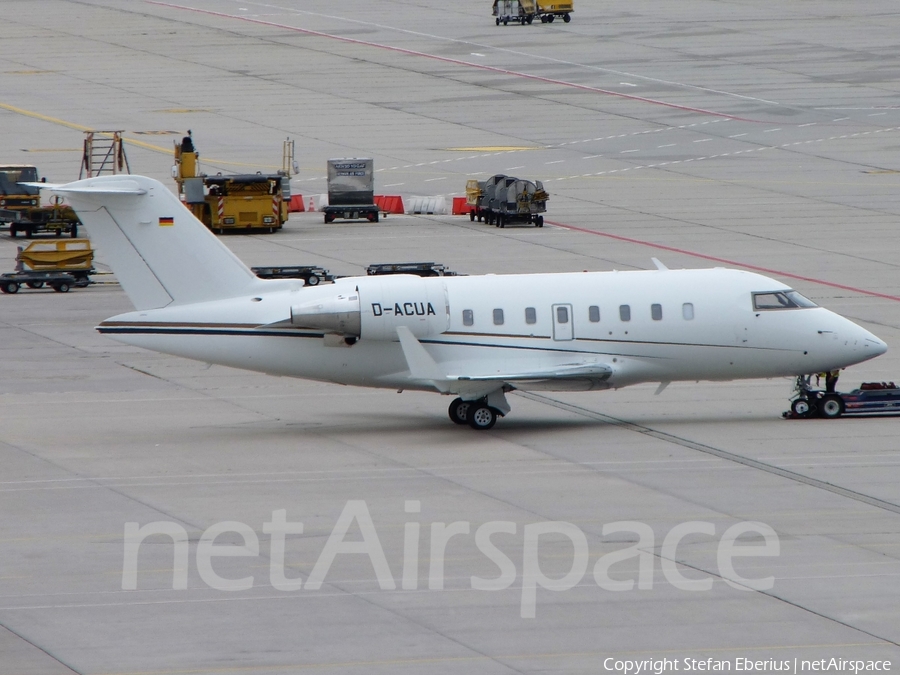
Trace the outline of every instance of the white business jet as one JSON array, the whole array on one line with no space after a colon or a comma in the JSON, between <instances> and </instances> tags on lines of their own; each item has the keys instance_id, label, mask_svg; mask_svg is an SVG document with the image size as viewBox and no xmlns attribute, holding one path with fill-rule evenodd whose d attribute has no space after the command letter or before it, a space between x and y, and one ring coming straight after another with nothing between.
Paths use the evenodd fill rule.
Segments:
<instances>
[{"instance_id":1,"label":"white business jet","mask_svg":"<svg viewBox=\"0 0 900 675\"><path fill-rule=\"evenodd\" d=\"M494 275L424 278L408 275L339 278L334 284L304 287L300 280L261 280L195 218L164 185L141 176L105 176L52 187L70 202L137 310L103 321L97 330L125 343L196 360L266 373L358 386L429 391L456 396L448 411L453 421L484 431L511 410L504 394L512 390L581 391L616 388L643 382L667 383L682 380L725 380L795 376L843 368L885 353L886 344L858 325L817 305L782 283L757 274L729 269L669 270L660 264L652 271Z\"/></svg>"}]
</instances>

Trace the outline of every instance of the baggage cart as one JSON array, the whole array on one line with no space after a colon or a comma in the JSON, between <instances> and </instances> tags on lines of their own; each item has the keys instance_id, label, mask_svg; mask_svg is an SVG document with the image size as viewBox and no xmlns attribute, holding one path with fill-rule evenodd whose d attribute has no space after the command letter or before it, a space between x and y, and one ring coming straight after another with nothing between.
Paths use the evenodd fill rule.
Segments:
<instances>
[{"instance_id":1,"label":"baggage cart","mask_svg":"<svg viewBox=\"0 0 900 675\"><path fill-rule=\"evenodd\" d=\"M316 266L266 266L264 267L252 267L251 270L257 277L265 279L281 279L290 278L303 279L306 286L315 286L323 282L330 282L334 281L334 276L330 274L329 270Z\"/></svg>"}]
</instances>

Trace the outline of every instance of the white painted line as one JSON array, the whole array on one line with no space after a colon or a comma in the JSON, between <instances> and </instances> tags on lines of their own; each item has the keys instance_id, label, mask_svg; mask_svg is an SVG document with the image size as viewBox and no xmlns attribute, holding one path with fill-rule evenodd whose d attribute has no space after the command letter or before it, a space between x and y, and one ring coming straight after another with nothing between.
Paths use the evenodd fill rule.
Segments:
<instances>
[{"instance_id":1,"label":"white painted line","mask_svg":"<svg viewBox=\"0 0 900 675\"><path fill-rule=\"evenodd\" d=\"M626 82L620 82L619 84L623 86L635 87L639 86L637 85L632 83Z\"/></svg>"},{"instance_id":2,"label":"white painted line","mask_svg":"<svg viewBox=\"0 0 900 675\"><path fill-rule=\"evenodd\" d=\"M839 118L832 120L835 122L840 121L844 121L850 119L849 117L845 117L843 118Z\"/></svg>"},{"instance_id":3,"label":"white painted line","mask_svg":"<svg viewBox=\"0 0 900 675\"><path fill-rule=\"evenodd\" d=\"M770 129L764 130L764 133L767 133L779 131L782 129L780 128L774 128Z\"/></svg>"},{"instance_id":4,"label":"white painted line","mask_svg":"<svg viewBox=\"0 0 900 675\"><path fill-rule=\"evenodd\" d=\"M604 155L591 155L593 156L587 156L581 158L583 159L590 159L602 157Z\"/></svg>"},{"instance_id":5,"label":"white painted line","mask_svg":"<svg viewBox=\"0 0 900 675\"><path fill-rule=\"evenodd\" d=\"M392 187L401 186L405 184L406 183L398 183L394 184L388 184L383 187Z\"/></svg>"},{"instance_id":6,"label":"white painted line","mask_svg":"<svg viewBox=\"0 0 900 675\"><path fill-rule=\"evenodd\" d=\"M631 149L633 150L628 150L620 151L620 154L622 154L638 152L641 151L638 149Z\"/></svg>"},{"instance_id":7,"label":"white painted line","mask_svg":"<svg viewBox=\"0 0 900 675\"><path fill-rule=\"evenodd\" d=\"M669 144L657 146L659 148L673 147L677 144L673 143L671 144Z\"/></svg>"},{"instance_id":8,"label":"white painted line","mask_svg":"<svg viewBox=\"0 0 900 675\"><path fill-rule=\"evenodd\" d=\"M480 57L484 57L485 55L485 54L474 52L472 52L471 55Z\"/></svg>"},{"instance_id":9,"label":"white painted line","mask_svg":"<svg viewBox=\"0 0 900 675\"><path fill-rule=\"evenodd\" d=\"M818 123L813 122L812 123L802 124L804 125L799 125L800 128L812 126L816 125Z\"/></svg>"},{"instance_id":10,"label":"white painted line","mask_svg":"<svg viewBox=\"0 0 900 675\"><path fill-rule=\"evenodd\" d=\"M437 178L427 179L423 182L432 182L437 181L444 180L448 179L445 177L439 177Z\"/></svg>"},{"instance_id":11,"label":"white painted line","mask_svg":"<svg viewBox=\"0 0 900 675\"><path fill-rule=\"evenodd\" d=\"M729 136L729 138L737 138L742 137L747 135L747 133L744 133L740 134Z\"/></svg>"},{"instance_id":12,"label":"white painted line","mask_svg":"<svg viewBox=\"0 0 900 675\"><path fill-rule=\"evenodd\" d=\"M510 171L518 169L525 168L525 166L523 165L521 166L517 166L504 169L504 171Z\"/></svg>"},{"instance_id":13,"label":"white painted line","mask_svg":"<svg viewBox=\"0 0 900 675\"><path fill-rule=\"evenodd\" d=\"M692 142L697 143L698 143L710 141L713 139L707 138L705 139L701 139L695 140Z\"/></svg>"},{"instance_id":14,"label":"white painted line","mask_svg":"<svg viewBox=\"0 0 900 675\"><path fill-rule=\"evenodd\" d=\"M886 115L885 111L880 113L875 113L867 115L869 116L879 116Z\"/></svg>"},{"instance_id":15,"label":"white painted line","mask_svg":"<svg viewBox=\"0 0 900 675\"><path fill-rule=\"evenodd\" d=\"M555 164L564 162L566 160L554 160L556 161L545 162L545 165Z\"/></svg>"}]
</instances>

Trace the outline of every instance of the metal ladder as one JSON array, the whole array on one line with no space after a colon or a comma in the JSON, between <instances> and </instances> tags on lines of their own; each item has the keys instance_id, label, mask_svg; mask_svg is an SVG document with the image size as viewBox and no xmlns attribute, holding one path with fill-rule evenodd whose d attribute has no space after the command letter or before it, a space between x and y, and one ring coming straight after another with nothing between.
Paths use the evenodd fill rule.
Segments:
<instances>
[{"instance_id":1,"label":"metal ladder","mask_svg":"<svg viewBox=\"0 0 900 675\"><path fill-rule=\"evenodd\" d=\"M101 175L113 175L121 173L130 173L130 169L124 148L122 136L123 131L85 131L84 149L79 179L86 177L90 178Z\"/></svg>"}]
</instances>

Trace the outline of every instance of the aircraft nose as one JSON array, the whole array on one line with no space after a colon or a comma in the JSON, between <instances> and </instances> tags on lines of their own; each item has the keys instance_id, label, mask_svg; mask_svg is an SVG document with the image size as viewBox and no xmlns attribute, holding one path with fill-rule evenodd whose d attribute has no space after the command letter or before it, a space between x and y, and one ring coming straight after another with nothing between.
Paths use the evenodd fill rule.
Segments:
<instances>
[{"instance_id":1,"label":"aircraft nose","mask_svg":"<svg viewBox=\"0 0 900 675\"><path fill-rule=\"evenodd\" d=\"M860 353L866 359L874 358L885 353L888 348L887 344L879 338L867 330L856 324L851 324L853 328L849 336L848 345L852 347L856 352Z\"/></svg>"},{"instance_id":2,"label":"aircraft nose","mask_svg":"<svg viewBox=\"0 0 900 675\"><path fill-rule=\"evenodd\" d=\"M883 354L889 349L886 343L874 335L866 331L867 335L864 339L863 345L865 349L869 349L872 352L873 356L878 356Z\"/></svg>"}]
</instances>

